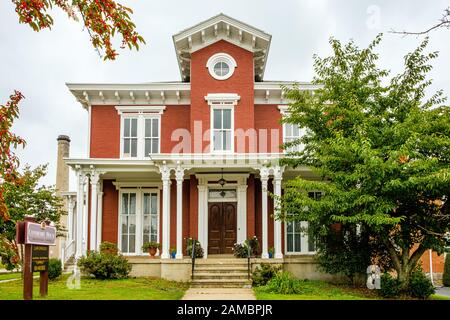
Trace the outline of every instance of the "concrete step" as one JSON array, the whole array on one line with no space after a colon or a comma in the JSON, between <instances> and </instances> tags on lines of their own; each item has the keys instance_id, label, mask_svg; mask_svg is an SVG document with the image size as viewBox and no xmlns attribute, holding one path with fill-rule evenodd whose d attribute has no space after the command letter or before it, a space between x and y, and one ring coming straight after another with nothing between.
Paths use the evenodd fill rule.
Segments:
<instances>
[{"instance_id":1,"label":"concrete step","mask_svg":"<svg viewBox=\"0 0 450 320\"><path fill-rule=\"evenodd\" d=\"M198 273L197 272L201 273L205 272L210 273L247 273L248 269L247 266L242 266L237 267L233 266L196 266L194 270L194 273Z\"/></svg>"},{"instance_id":2,"label":"concrete step","mask_svg":"<svg viewBox=\"0 0 450 320\"><path fill-rule=\"evenodd\" d=\"M196 265L247 265L247 259L232 258L228 258L226 259L196 259L195 261Z\"/></svg>"},{"instance_id":3,"label":"concrete step","mask_svg":"<svg viewBox=\"0 0 450 320\"><path fill-rule=\"evenodd\" d=\"M250 288L251 286L251 281L247 280L239 279L222 279L212 280L198 279L194 279L191 283L191 287L196 288Z\"/></svg>"},{"instance_id":4,"label":"concrete step","mask_svg":"<svg viewBox=\"0 0 450 320\"><path fill-rule=\"evenodd\" d=\"M199 273L194 273L194 280L198 279L211 280L223 279L236 280L248 280L248 274L246 273L203 273L197 272Z\"/></svg>"}]
</instances>

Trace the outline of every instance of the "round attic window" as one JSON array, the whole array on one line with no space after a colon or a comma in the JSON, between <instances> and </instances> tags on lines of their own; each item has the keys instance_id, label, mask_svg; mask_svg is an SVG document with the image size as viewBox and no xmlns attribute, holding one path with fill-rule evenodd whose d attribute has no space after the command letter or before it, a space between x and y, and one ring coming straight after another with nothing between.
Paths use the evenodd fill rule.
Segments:
<instances>
[{"instance_id":1,"label":"round attic window","mask_svg":"<svg viewBox=\"0 0 450 320\"><path fill-rule=\"evenodd\" d=\"M208 61L206 66L208 69L212 77L218 80L225 80L231 77L237 65L235 60L229 55L225 53L219 53L210 57Z\"/></svg>"}]
</instances>

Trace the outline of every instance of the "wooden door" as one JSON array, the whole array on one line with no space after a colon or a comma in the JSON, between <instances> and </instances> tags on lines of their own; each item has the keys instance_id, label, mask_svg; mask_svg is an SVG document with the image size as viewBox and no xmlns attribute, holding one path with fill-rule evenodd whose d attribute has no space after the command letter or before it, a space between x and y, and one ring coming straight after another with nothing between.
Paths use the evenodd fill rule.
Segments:
<instances>
[{"instance_id":1,"label":"wooden door","mask_svg":"<svg viewBox=\"0 0 450 320\"><path fill-rule=\"evenodd\" d=\"M216 203L209 203L208 216L208 254L232 254L234 243L236 243L237 209L236 203L224 202L220 202Z\"/></svg>"}]
</instances>

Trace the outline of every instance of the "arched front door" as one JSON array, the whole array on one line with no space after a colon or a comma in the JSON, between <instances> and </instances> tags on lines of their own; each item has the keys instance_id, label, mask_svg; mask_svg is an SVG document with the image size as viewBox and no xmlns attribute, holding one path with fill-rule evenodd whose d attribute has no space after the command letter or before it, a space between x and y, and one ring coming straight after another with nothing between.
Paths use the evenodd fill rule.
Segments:
<instances>
[{"instance_id":1,"label":"arched front door","mask_svg":"<svg viewBox=\"0 0 450 320\"><path fill-rule=\"evenodd\" d=\"M208 226L209 230L208 235L208 254L233 254L233 247L237 240L237 206L235 202L210 202L208 210Z\"/></svg>"}]
</instances>

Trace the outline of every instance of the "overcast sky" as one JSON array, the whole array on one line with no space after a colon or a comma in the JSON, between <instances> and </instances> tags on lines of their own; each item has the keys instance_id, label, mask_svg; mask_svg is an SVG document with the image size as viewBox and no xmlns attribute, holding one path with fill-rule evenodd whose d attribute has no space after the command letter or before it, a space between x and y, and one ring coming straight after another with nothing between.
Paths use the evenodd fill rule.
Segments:
<instances>
[{"instance_id":1,"label":"overcast sky","mask_svg":"<svg viewBox=\"0 0 450 320\"><path fill-rule=\"evenodd\" d=\"M35 33L27 25L20 25L11 1L0 0L0 103L4 104L15 88L23 92L26 98L20 107L20 117L15 123L13 130L27 141L26 149L17 151L22 164L28 163L33 166L49 162L49 173L42 183L54 185L56 172L57 137L60 133L71 137L71 157L86 157L87 113L65 87L65 82L110 83L151 82L181 80L171 36L184 29L209 18L221 12L263 30L273 36L264 80L287 80L310 81L313 76L313 53L324 57L330 53L328 40L332 36L345 42L353 38L360 47L366 46L379 32L385 33L384 39L378 50L381 56L380 65L397 73L401 69L404 55L417 46L423 38L401 36L388 33L391 29L417 31L426 29L438 21L446 7L450 7L450 0L415 1L307 0L270 1L266 0L238 0L216 1L209 0L173 1L129 0L120 2L134 9L133 19L147 43L139 52L121 51L117 61L104 62L92 48L88 35L79 23L69 21L59 9L54 9L55 24L52 30ZM446 95L450 94L450 75L449 71L450 51L450 30L444 29L431 33L429 50L440 50L440 56L435 62L431 76L434 80L433 90L443 89ZM71 189L75 188L74 175L71 175Z\"/></svg>"}]
</instances>

